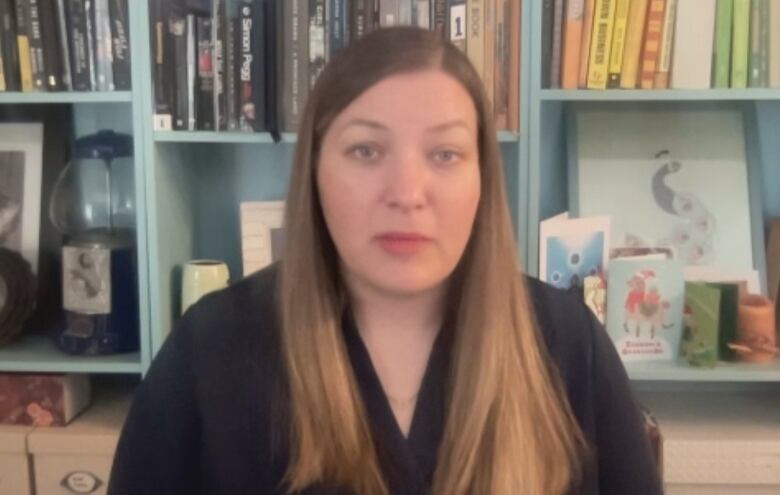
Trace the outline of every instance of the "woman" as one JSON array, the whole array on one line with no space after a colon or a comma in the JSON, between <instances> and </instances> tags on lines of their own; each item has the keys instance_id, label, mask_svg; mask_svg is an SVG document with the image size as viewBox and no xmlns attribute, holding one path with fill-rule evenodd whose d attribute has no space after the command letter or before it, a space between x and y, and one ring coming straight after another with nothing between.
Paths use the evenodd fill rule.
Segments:
<instances>
[{"instance_id":1,"label":"woman","mask_svg":"<svg viewBox=\"0 0 780 495\"><path fill-rule=\"evenodd\" d=\"M464 55L432 33L410 27L376 31L350 46L327 66L309 97L300 128L286 210L286 251L281 262L199 302L181 318L138 391L117 450L109 493L263 493L450 494L659 493L660 484L624 370L608 338L579 299L520 275L507 207L495 129L480 79Z\"/></svg>"}]
</instances>

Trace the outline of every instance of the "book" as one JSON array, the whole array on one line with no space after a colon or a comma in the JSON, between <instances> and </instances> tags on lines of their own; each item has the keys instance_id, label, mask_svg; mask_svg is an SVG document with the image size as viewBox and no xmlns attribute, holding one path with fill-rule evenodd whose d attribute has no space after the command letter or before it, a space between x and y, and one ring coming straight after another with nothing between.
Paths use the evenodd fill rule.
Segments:
<instances>
[{"instance_id":1,"label":"book","mask_svg":"<svg viewBox=\"0 0 780 495\"><path fill-rule=\"evenodd\" d=\"M651 0L648 6L647 19L640 66L640 87L643 89L652 89L654 84L654 78L658 61L666 4L666 0Z\"/></svg>"},{"instance_id":2,"label":"book","mask_svg":"<svg viewBox=\"0 0 780 495\"><path fill-rule=\"evenodd\" d=\"M626 89L635 89L637 85L643 38L645 29L648 0L632 0L626 34L626 39L622 63L620 87Z\"/></svg>"},{"instance_id":3,"label":"book","mask_svg":"<svg viewBox=\"0 0 780 495\"><path fill-rule=\"evenodd\" d=\"M325 8L325 0L310 0L309 7L309 41L308 52L309 56L308 60L309 66L309 88L313 88L319 76L325 67L326 55L325 37L326 33Z\"/></svg>"},{"instance_id":4,"label":"book","mask_svg":"<svg viewBox=\"0 0 780 495\"><path fill-rule=\"evenodd\" d=\"M542 65L541 70L541 75L542 79L541 83L543 88L552 88L552 82L550 78L552 73L553 43L554 15L554 4L555 0L542 0L542 32L541 61Z\"/></svg>"},{"instance_id":5,"label":"book","mask_svg":"<svg viewBox=\"0 0 780 495\"><path fill-rule=\"evenodd\" d=\"M2 60L5 86L5 91L21 91L21 84L19 68L19 54L17 47L16 17L12 0L0 0L0 48Z\"/></svg>"},{"instance_id":6,"label":"book","mask_svg":"<svg viewBox=\"0 0 780 495\"><path fill-rule=\"evenodd\" d=\"M718 359L718 337L721 295L721 291L704 283L690 282L685 282L685 301L683 317L683 331L680 349L681 355L691 366L714 368Z\"/></svg>"},{"instance_id":7,"label":"book","mask_svg":"<svg viewBox=\"0 0 780 495\"><path fill-rule=\"evenodd\" d=\"M448 29L448 39L458 48L465 53L466 52L467 22L467 17L466 0L448 0L448 14L449 18Z\"/></svg>"},{"instance_id":8,"label":"book","mask_svg":"<svg viewBox=\"0 0 780 495\"><path fill-rule=\"evenodd\" d=\"M130 45L129 40L129 17L127 0L109 0L109 8L111 31L111 37L113 80L114 89L119 90L129 90L131 86Z\"/></svg>"},{"instance_id":9,"label":"book","mask_svg":"<svg viewBox=\"0 0 780 495\"><path fill-rule=\"evenodd\" d=\"M620 83L628 21L629 16L630 0L617 0L612 46L610 50L610 58L607 87L611 88L620 88Z\"/></svg>"},{"instance_id":10,"label":"book","mask_svg":"<svg viewBox=\"0 0 780 495\"><path fill-rule=\"evenodd\" d=\"M562 45L563 39L563 14L564 4L563 0L554 0L553 4L552 37L550 69L550 88L559 88L561 84Z\"/></svg>"},{"instance_id":11,"label":"book","mask_svg":"<svg viewBox=\"0 0 780 495\"><path fill-rule=\"evenodd\" d=\"M612 259L610 263L608 274L607 295L607 330L622 361L674 360L679 355L682 326L684 295L684 283L681 266L675 260L657 259Z\"/></svg>"},{"instance_id":12,"label":"book","mask_svg":"<svg viewBox=\"0 0 780 495\"><path fill-rule=\"evenodd\" d=\"M255 72L254 68L255 64L261 64L262 60L254 50L252 44L256 36L255 31L261 28L256 25L256 17L255 10L259 5L251 1L242 1L239 7L238 36L239 40L237 44L239 52L237 60L238 82L238 99L236 107L239 130L249 132L254 131L257 125L254 93L256 84L254 80Z\"/></svg>"},{"instance_id":13,"label":"book","mask_svg":"<svg viewBox=\"0 0 780 495\"><path fill-rule=\"evenodd\" d=\"M448 26L447 19L448 17L447 0L432 0L432 27L436 32L440 33L442 37L446 39L448 36Z\"/></svg>"},{"instance_id":14,"label":"book","mask_svg":"<svg viewBox=\"0 0 780 495\"><path fill-rule=\"evenodd\" d=\"M664 89L668 88L669 84L671 65L671 57L673 49L674 30L677 4L677 0L667 0L667 7L665 11L664 23L662 32L661 45L659 53L658 65L656 73L654 77L654 88L660 89Z\"/></svg>"},{"instance_id":15,"label":"book","mask_svg":"<svg viewBox=\"0 0 780 495\"><path fill-rule=\"evenodd\" d=\"M18 56L20 72L20 84L22 91L29 92L34 90L32 71L32 65L28 32L29 16L24 4L24 0L17 0L15 3L16 25L16 33Z\"/></svg>"},{"instance_id":16,"label":"book","mask_svg":"<svg viewBox=\"0 0 780 495\"><path fill-rule=\"evenodd\" d=\"M561 87L564 89L577 89L580 63L582 37L584 20L583 19L584 14L585 0L569 0L566 4L566 11L563 35L563 52L561 74Z\"/></svg>"},{"instance_id":17,"label":"book","mask_svg":"<svg viewBox=\"0 0 780 495\"><path fill-rule=\"evenodd\" d=\"M62 82L61 57L61 52L59 46L58 22L57 15L56 0L38 0L39 4L39 11L43 52L43 66L45 87L47 91L59 91L64 89Z\"/></svg>"},{"instance_id":18,"label":"book","mask_svg":"<svg viewBox=\"0 0 780 495\"><path fill-rule=\"evenodd\" d=\"M485 0L484 6L483 25L482 27L484 40L484 69L483 82L488 100L492 107L496 109L495 101L496 79L501 74L496 69L495 65L497 59L501 59L502 55L500 51L504 48L498 43L496 9L499 0ZM494 120L497 121L498 113L494 113ZM506 128L505 122L502 127L496 126L498 128ZM503 61L506 65L507 60L504 56Z\"/></svg>"},{"instance_id":19,"label":"book","mask_svg":"<svg viewBox=\"0 0 780 495\"><path fill-rule=\"evenodd\" d=\"M212 17L197 16L196 21L197 71L197 98L196 129L210 131L215 129L214 120L214 78L212 44Z\"/></svg>"},{"instance_id":20,"label":"book","mask_svg":"<svg viewBox=\"0 0 780 495\"><path fill-rule=\"evenodd\" d=\"M177 80L175 76L174 48L170 17L171 13L169 1L158 1L152 3L150 7L152 66L154 106L153 129L163 131L172 130L174 126L175 83ZM78 64L86 62L86 55L77 53L74 45L73 49L72 73L74 80L74 88L88 86L88 76L78 73ZM72 23L78 19L73 16L73 7L79 8L80 4L79 0L70 0L69 10ZM80 37L82 49L86 51L86 35Z\"/></svg>"},{"instance_id":21,"label":"book","mask_svg":"<svg viewBox=\"0 0 780 495\"><path fill-rule=\"evenodd\" d=\"M780 87L780 2L775 1L770 2L769 21L769 86L775 88Z\"/></svg>"},{"instance_id":22,"label":"book","mask_svg":"<svg viewBox=\"0 0 780 495\"><path fill-rule=\"evenodd\" d=\"M593 33L591 41L590 56L587 81L587 87L590 89L606 89L608 74L609 51L611 47L612 34L617 0L596 0L595 4Z\"/></svg>"},{"instance_id":23,"label":"book","mask_svg":"<svg viewBox=\"0 0 780 495\"><path fill-rule=\"evenodd\" d=\"M33 87L37 91L46 91L47 87L46 78L46 70L44 58L44 50L40 11L40 0L20 0L26 11L26 17L28 21L26 25L29 44L29 49Z\"/></svg>"},{"instance_id":24,"label":"book","mask_svg":"<svg viewBox=\"0 0 780 495\"><path fill-rule=\"evenodd\" d=\"M71 67L69 37L69 31L67 13L65 9L65 0L56 0L57 20L57 32L59 44L60 56L60 61L61 79L64 91L72 91L73 87L70 68Z\"/></svg>"},{"instance_id":25,"label":"book","mask_svg":"<svg viewBox=\"0 0 780 495\"><path fill-rule=\"evenodd\" d=\"M716 282L711 282L706 285L717 289L720 293L720 298L717 335L718 343L717 355L719 360L724 361L731 361L736 359L736 353L727 345L737 340L738 314L738 308L740 297L740 287L738 283Z\"/></svg>"},{"instance_id":26,"label":"book","mask_svg":"<svg viewBox=\"0 0 780 495\"><path fill-rule=\"evenodd\" d=\"M228 21L226 14L226 0L214 0L212 4L212 31L211 35L212 47L212 63L214 75L214 87L212 103L213 109L215 130L227 130L226 103L226 72L227 46L226 36Z\"/></svg>"},{"instance_id":27,"label":"book","mask_svg":"<svg viewBox=\"0 0 780 495\"><path fill-rule=\"evenodd\" d=\"M587 88L587 78L590 55L590 49L595 10L595 0L584 0L583 17L583 25L580 49L578 83L579 88Z\"/></svg>"},{"instance_id":28,"label":"book","mask_svg":"<svg viewBox=\"0 0 780 495\"><path fill-rule=\"evenodd\" d=\"M329 0L328 16L326 16L328 39L328 49L326 55L327 60L329 60L340 52L347 45L346 32L346 17L344 13L346 5L345 0Z\"/></svg>"},{"instance_id":29,"label":"book","mask_svg":"<svg viewBox=\"0 0 780 495\"><path fill-rule=\"evenodd\" d=\"M712 86L715 88L729 88L731 53L731 38L733 23L733 0L717 0L717 6L713 52L713 67Z\"/></svg>"},{"instance_id":30,"label":"book","mask_svg":"<svg viewBox=\"0 0 780 495\"><path fill-rule=\"evenodd\" d=\"M111 24L108 0L94 0L94 25L95 69L97 86L97 90L102 91L110 91L115 90L113 76L113 56Z\"/></svg>"},{"instance_id":31,"label":"book","mask_svg":"<svg viewBox=\"0 0 780 495\"><path fill-rule=\"evenodd\" d=\"M712 51L714 35L715 9L715 0L678 0L676 17L675 36L672 60L671 87L677 89L708 89L711 85Z\"/></svg>"},{"instance_id":32,"label":"book","mask_svg":"<svg viewBox=\"0 0 780 495\"><path fill-rule=\"evenodd\" d=\"M519 115L520 105L520 22L521 15L520 0L509 0L508 5L508 21L507 25L508 33L508 56L509 60L508 67L507 90L508 126L509 130L516 132L520 132L520 119Z\"/></svg>"},{"instance_id":33,"label":"book","mask_svg":"<svg viewBox=\"0 0 780 495\"><path fill-rule=\"evenodd\" d=\"M748 71L750 20L750 0L734 0L733 13L732 45L731 66L731 88L746 88L748 80Z\"/></svg>"},{"instance_id":34,"label":"book","mask_svg":"<svg viewBox=\"0 0 780 495\"><path fill-rule=\"evenodd\" d=\"M466 40L466 53L470 61L482 80L484 81L485 77L485 48L484 25L484 0L467 0L468 13L467 11L468 25Z\"/></svg>"},{"instance_id":35,"label":"book","mask_svg":"<svg viewBox=\"0 0 780 495\"><path fill-rule=\"evenodd\" d=\"M768 25L769 21L768 12L768 5L765 0L752 0L750 8L750 32L749 59L748 86L758 88L767 86L765 79L768 74L765 70L764 66L768 61L768 53L765 53L768 46Z\"/></svg>"}]
</instances>

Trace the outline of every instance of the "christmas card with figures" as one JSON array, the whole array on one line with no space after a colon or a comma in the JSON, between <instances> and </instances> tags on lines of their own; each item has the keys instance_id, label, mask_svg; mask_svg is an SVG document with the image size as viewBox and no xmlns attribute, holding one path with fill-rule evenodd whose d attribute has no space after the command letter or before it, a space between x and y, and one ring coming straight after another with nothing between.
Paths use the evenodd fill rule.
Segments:
<instances>
[{"instance_id":1,"label":"christmas card with figures","mask_svg":"<svg viewBox=\"0 0 780 495\"><path fill-rule=\"evenodd\" d=\"M610 262L607 289L607 330L616 347L621 358L625 361L658 360L672 360L678 356L681 336L684 299L684 281L679 261L664 259L615 259Z\"/></svg>"}]
</instances>

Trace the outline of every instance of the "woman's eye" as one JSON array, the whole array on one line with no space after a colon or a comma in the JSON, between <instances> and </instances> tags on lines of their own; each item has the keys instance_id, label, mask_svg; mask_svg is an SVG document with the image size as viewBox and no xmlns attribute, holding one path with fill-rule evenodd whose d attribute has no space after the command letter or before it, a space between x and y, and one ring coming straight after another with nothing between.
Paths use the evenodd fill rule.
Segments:
<instances>
[{"instance_id":1,"label":"woman's eye","mask_svg":"<svg viewBox=\"0 0 780 495\"><path fill-rule=\"evenodd\" d=\"M454 161L458 158L458 154L452 150L441 150L435 152L434 155L435 160L442 163L450 163Z\"/></svg>"},{"instance_id":2,"label":"woman's eye","mask_svg":"<svg viewBox=\"0 0 780 495\"><path fill-rule=\"evenodd\" d=\"M378 158L379 152L375 147L368 145L358 145L351 148L349 152L350 155L361 160L372 161Z\"/></svg>"}]
</instances>

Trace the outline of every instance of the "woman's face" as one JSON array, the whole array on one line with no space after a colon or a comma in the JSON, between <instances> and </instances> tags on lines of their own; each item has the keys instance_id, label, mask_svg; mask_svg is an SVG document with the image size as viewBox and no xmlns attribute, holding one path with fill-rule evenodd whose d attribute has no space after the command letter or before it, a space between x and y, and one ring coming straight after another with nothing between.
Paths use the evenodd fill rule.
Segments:
<instances>
[{"instance_id":1,"label":"woman's face","mask_svg":"<svg viewBox=\"0 0 780 495\"><path fill-rule=\"evenodd\" d=\"M439 69L389 76L364 92L336 117L324 136L317 167L317 184L327 226L338 251L349 281L398 295L407 295L437 287L450 275L462 255L470 235L480 196L480 180L476 110L468 91L455 79Z\"/></svg>"}]
</instances>

